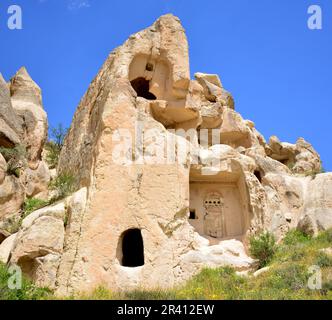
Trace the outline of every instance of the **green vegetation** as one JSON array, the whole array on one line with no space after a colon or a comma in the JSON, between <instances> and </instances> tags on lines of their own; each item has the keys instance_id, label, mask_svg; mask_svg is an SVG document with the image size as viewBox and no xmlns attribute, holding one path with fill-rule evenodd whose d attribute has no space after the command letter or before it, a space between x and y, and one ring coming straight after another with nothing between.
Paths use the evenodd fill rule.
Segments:
<instances>
[{"instance_id":1,"label":"green vegetation","mask_svg":"<svg viewBox=\"0 0 332 320\"><path fill-rule=\"evenodd\" d=\"M6 266L0 263L0 300L44 300L48 299L52 297L52 291L46 288L39 288L35 286L32 282L23 277L22 282L22 288L13 290L9 289L8 284L9 279L12 277Z\"/></svg>"},{"instance_id":2,"label":"green vegetation","mask_svg":"<svg viewBox=\"0 0 332 320\"><path fill-rule=\"evenodd\" d=\"M46 156L46 160L50 168L56 168L58 164L60 153L64 143L64 140L67 134L68 130L63 127L62 124L57 125L59 126L50 129L50 135L51 139L45 144L45 148L47 152Z\"/></svg>"},{"instance_id":3,"label":"green vegetation","mask_svg":"<svg viewBox=\"0 0 332 320\"><path fill-rule=\"evenodd\" d=\"M50 203L47 201L45 201L34 198L27 198L24 203L22 207L21 213L20 215L8 220L7 222L7 226L6 230L10 233L13 234L19 231L20 228L24 219L33 212L37 210L47 206Z\"/></svg>"},{"instance_id":4,"label":"green vegetation","mask_svg":"<svg viewBox=\"0 0 332 320\"><path fill-rule=\"evenodd\" d=\"M44 201L39 199L33 198L30 198L26 199L23 205L23 212L22 219L23 219L33 212L37 210L47 206L49 203L48 201Z\"/></svg>"},{"instance_id":5,"label":"green vegetation","mask_svg":"<svg viewBox=\"0 0 332 320\"><path fill-rule=\"evenodd\" d=\"M168 290L137 290L120 293L114 293L102 287L97 288L92 294L82 294L69 299L92 300L111 300L115 299L126 300L180 300L184 299L195 300L201 299L206 300L304 300L312 299L332 300L332 271L331 256L321 250L332 247L332 230L321 233L317 238L311 238L299 231L290 231L286 236L283 242L277 245L272 245L274 241L270 235L263 234L256 238L254 243L259 248L258 252L274 252L273 257L269 255L269 270L256 277L252 276L247 277L238 275L234 269L227 267L215 269L205 269L184 285ZM3 266L0 272L0 299L48 299L55 298L45 289L38 290L30 284L17 292L8 292L5 286L8 276ZM322 289L317 290L308 289L308 280L312 275L309 268L314 265L321 266L323 285ZM275 250L270 250L271 246ZM265 251L266 247L270 249Z\"/></svg>"},{"instance_id":6,"label":"green vegetation","mask_svg":"<svg viewBox=\"0 0 332 320\"><path fill-rule=\"evenodd\" d=\"M23 145L18 145L13 148L8 148L0 147L0 152L3 156L5 159L7 163L7 172L9 175L13 175L17 177L21 176L20 175L20 171L25 168L27 164L26 159L27 154L26 149Z\"/></svg>"},{"instance_id":7,"label":"green vegetation","mask_svg":"<svg viewBox=\"0 0 332 320\"><path fill-rule=\"evenodd\" d=\"M312 238L308 235L307 235L301 231L295 229L290 231L286 234L286 235L283 240L283 244L289 246L293 246L295 245L304 243L310 240Z\"/></svg>"},{"instance_id":8,"label":"green vegetation","mask_svg":"<svg viewBox=\"0 0 332 320\"><path fill-rule=\"evenodd\" d=\"M257 237L251 237L250 240L250 252L251 256L259 261L259 265L261 268L266 266L272 259L276 251L276 244L275 239L273 235L267 232L263 233Z\"/></svg>"},{"instance_id":9,"label":"green vegetation","mask_svg":"<svg viewBox=\"0 0 332 320\"><path fill-rule=\"evenodd\" d=\"M316 259L315 264L322 268L327 267L332 267L332 257L323 252L319 252L317 255Z\"/></svg>"},{"instance_id":10,"label":"green vegetation","mask_svg":"<svg viewBox=\"0 0 332 320\"><path fill-rule=\"evenodd\" d=\"M52 202L54 202L64 198L70 195L74 192L75 192L75 180L74 176L68 173L62 173L52 181L51 182L49 186L50 190L54 190L56 194L52 200Z\"/></svg>"}]
</instances>

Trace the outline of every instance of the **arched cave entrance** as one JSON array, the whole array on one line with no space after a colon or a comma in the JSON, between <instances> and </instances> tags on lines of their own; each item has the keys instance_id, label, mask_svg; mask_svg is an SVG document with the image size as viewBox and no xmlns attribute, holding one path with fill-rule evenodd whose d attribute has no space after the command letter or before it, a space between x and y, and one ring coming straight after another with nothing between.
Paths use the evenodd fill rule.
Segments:
<instances>
[{"instance_id":1,"label":"arched cave entrance","mask_svg":"<svg viewBox=\"0 0 332 320\"><path fill-rule=\"evenodd\" d=\"M144 265L144 247L142 235L141 230L137 229L131 229L124 232L121 238L122 256L120 260L121 265L125 267L139 267Z\"/></svg>"},{"instance_id":2,"label":"arched cave entrance","mask_svg":"<svg viewBox=\"0 0 332 320\"><path fill-rule=\"evenodd\" d=\"M148 100L155 100L157 99L156 96L149 91L150 89L150 82L144 78L143 77L139 77L134 80L131 81L131 84L134 89L139 97L142 97Z\"/></svg>"}]
</instances>

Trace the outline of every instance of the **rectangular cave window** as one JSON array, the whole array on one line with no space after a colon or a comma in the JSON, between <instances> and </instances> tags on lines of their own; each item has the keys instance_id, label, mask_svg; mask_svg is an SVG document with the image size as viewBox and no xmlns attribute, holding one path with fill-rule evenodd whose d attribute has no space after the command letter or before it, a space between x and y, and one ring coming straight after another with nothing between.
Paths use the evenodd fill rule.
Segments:
<instances>
[{"instance_id":1,"label":"rectangular cave window","mask_svg":"<svg viewBox=\"0 0 332 320\"><path fill-rule=\"evenodd\" d=\"M196 211L194 210L190 210L189 220L190 218L190 220L194 220L197 219Z\"/></svg>"}]
</instances>

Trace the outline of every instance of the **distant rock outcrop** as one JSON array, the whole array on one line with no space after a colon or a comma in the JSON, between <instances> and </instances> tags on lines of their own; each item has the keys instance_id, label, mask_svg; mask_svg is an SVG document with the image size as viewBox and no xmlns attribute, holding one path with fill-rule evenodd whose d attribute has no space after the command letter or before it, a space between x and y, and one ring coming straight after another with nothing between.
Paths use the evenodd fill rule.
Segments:
<instances>
[{"instance_id":1,"label":"distant rock outcrop","mask_svg":"<svg viewBox=\"0 0 332 320\"><path fill-rule=\"evenodd\" d=\"M15 215L19 216L23 203L27 197L37 197L47 199L48 195L48 185L50 181L50 175L48 167L42 159L42 153L47 137L48 124L46 112L43 109L41 97L41 90L30 77L25 68L21 68L8 84L4 80L0 74L0 227L8 227Z\"/></svg>"}]
</instances>

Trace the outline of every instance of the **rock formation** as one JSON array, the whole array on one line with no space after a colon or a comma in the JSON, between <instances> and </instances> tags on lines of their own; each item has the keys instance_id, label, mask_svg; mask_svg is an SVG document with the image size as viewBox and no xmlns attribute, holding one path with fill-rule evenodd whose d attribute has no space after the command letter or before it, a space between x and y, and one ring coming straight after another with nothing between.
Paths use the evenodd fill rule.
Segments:
<instances>
[{"instance_id":1,"label":"rock formation","mask_svg":"<svg viewBox=\"0 0 332 320\"><path fill-rule=\"evenodd\" d=\"M7 84L0 73L0 228L4 228L8 225L7 220L19 215L24 200L28 197L47 198L50 175L48 167L42 159L42 152L47 136L48 125L46 112L43 109L41 97L41 90L31 78L25 68L21 68L8 84Z\"/></svg>"},{"instance_id":2,"label":"rock formation","mask_svg":"<svg viewBox=\"0 0 332 320\"><path fill-rule=\"evenodd\" d=\"M78 107L61 153L58 174L74 173L76 193L61 202L35 212L23 220L21 229L0 247L0 257L7 262L16 263L37 283L55 288L60 295L92 290L101 284L113 290L137 288L171 287L188 279L206 266L214 267L230 265L242 271L252 268L256 262L248 256L247 248L248 238L265 230L273 232L280 240L290 228L299 228L312 233L332 227L332 173L320 174L321 162L318 153L302 138L295 144L283 143L273 136L268 144L251 121L245 120L235 110L235 103L230 93L226 91L217 75L197 73L192 81L190 76L187 40L179 19L170 14L160 18L150 27L132 36L120 47L111 53L86 93ZM10 127L0 127L2 143L12 147L21 141L34 141L28 145L30 168L25 171L25 193L30 196L47 191L42 187L49 178L47 170L40 161L41 148L45 140L45 115L41 107L40 89L30 79L25 70L21 70L8 85L2 80L1 101L5 106L0 116ZM7 207L6 212L18 209L9 202L11 191L3 192L0 185L0 205ZM0 182L7 184L14 183L6 180L6 162L0 157Z\"/></svg>"}]
</instances>

